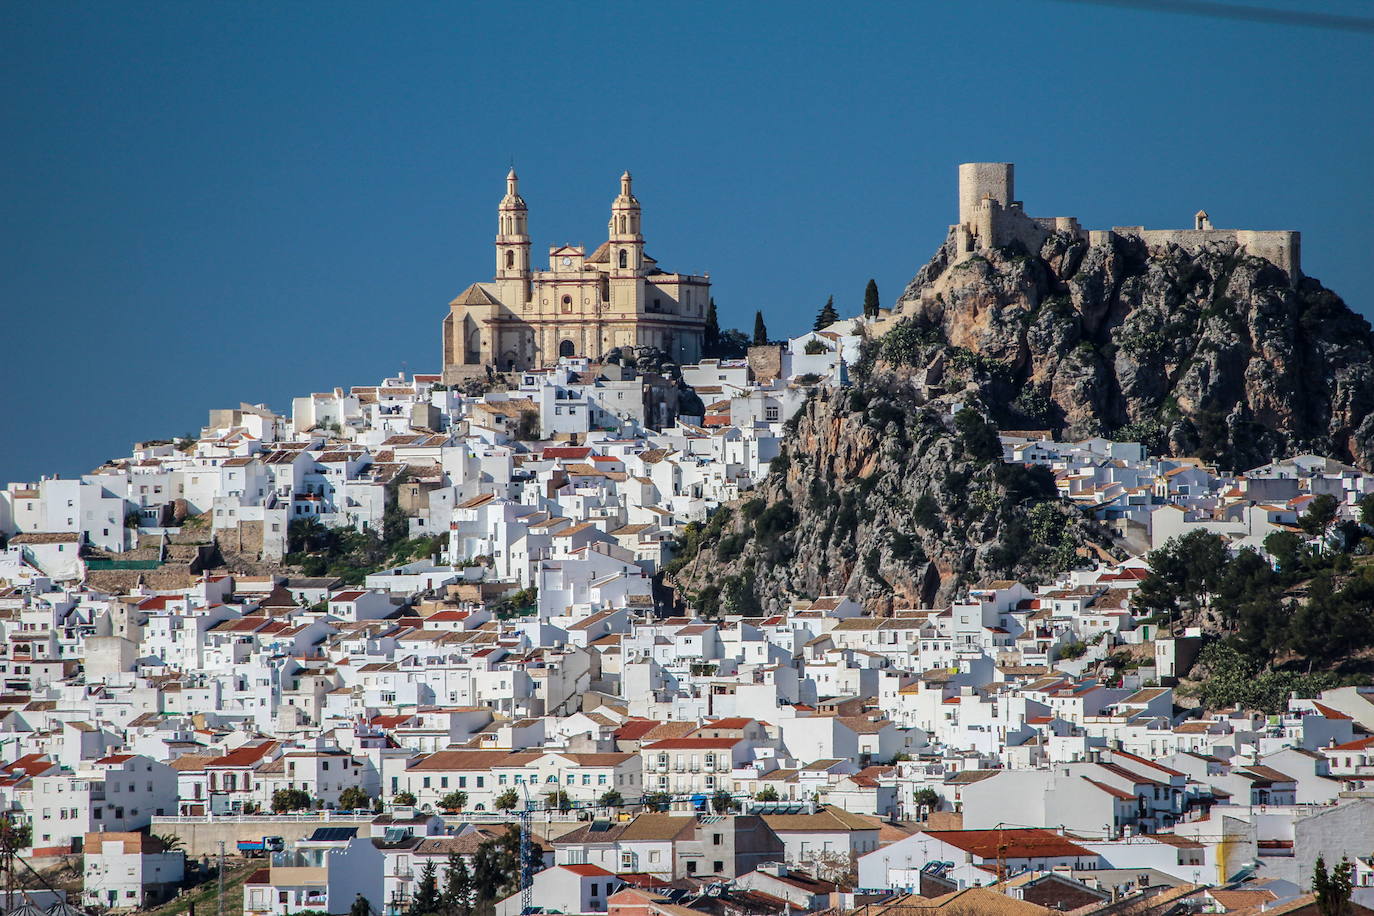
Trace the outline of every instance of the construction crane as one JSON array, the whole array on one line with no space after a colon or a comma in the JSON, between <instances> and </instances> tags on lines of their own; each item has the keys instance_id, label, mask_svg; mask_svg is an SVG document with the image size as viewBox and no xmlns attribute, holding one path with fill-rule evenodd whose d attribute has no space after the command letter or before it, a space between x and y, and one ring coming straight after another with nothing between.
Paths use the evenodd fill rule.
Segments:
<instances>
[{"instance_id":1,"label":"construction crane","mask_svg":"<svg viewBox=\"0 0 1374 916\"><path fill-rule=\"evenodd\" d=\"M521 900L521 911L522 916L531 912L533 905L533 882L531 827L531 821L533 809L527 782L520 782L524 796L524 807L519 813L520 836L519 841L519 877Z\"/></svg>"}]
</instances>

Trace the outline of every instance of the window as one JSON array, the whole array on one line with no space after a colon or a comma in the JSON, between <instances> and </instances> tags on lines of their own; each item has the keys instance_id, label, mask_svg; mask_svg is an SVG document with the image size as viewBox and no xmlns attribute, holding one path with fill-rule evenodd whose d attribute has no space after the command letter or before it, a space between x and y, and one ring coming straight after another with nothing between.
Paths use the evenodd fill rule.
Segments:
<instances>
[{"instance_id":1,"label":"window","mask_svg":"<svg viewBox=\"0 0 1374 916\"><path fill-rule=\"evenodd\" d=\"M686 864L686 871L689 875L691 874L695 874L697 870L697 863L694 861L688 861Z\"/></svg>"},{"instance_id":2,"label":"window","mask_svg":"<svg viewBox=\"0 0 1374 916\"><path fill-rule=\"evenodd\" d=\"M622 248L619 253L619 267L622 269L626 269L628 265L628 251Z\"/></svg>"},{"instance_id":3,"label":"window","mask_svg":"<svg viewBox=\"0 0 1374 916\"><path fill-rule=\"evenodd\" d=\"M769 405L765 407L765 420L768 422L774 422L779 420L780 414L779 408L777 406Z\"/></svg>"},{"instance_id":4,"label":"window","mask_svg":"<svg viewBox=\"0 0 1374 916\"><path fill-rule=\"evenodd\" d=\"M724 871L724 863L721 861L713 861L713 872L716 874L722 874Z\"/></svg>"},{"instance_id":5,"label":"window","mask_svg":"<svg viewBox=\"0 0 1374 916\"><path fill-rule=\"evenodd\" d=\"M723 839L722 834L718 833L714 833L712 836L712 844L717 846L722 845Z\"/></svg>"},{"instance_id":6,"label":"window","mask_svg":"<svg viewBox=\"0 0 1374 916\"><path fill-rule=\"evenodd\" d=\"M564 295L561 301L563 313L570 313L572 310L572 297L568 295Z\"/></svg>"}]
</instances>

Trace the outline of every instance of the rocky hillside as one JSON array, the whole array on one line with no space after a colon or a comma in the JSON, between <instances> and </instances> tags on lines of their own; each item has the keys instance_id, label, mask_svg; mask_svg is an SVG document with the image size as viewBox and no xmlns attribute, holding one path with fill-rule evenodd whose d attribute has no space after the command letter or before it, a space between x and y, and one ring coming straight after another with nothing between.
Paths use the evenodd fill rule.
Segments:
<instances>
[{"instance_id":1,"label":"rocky hillside","mask_svg":"<svg viewBox=\"0 0 1374 916\"><path fill-rule=\"evenodd\" d=\"M895 608L939 606L965 585L1012 577L1032 580L1070 565L1098 534L1072 510L1055 501L1049 474L1003 463L995 431L970 411L947 425L920 397L908 370L878 362L852 390L818 391L795 419L785 451L764 484L749 501L719 510L705 527L692 527L665 580L698 609L754 615L782 609L788 598L848 593L879 614Z\"/></svg>"},{"instance_id":2,"label":"rocky hillside","mask_svg":"<svg viewBox=\"0 0 1374 916\"><path fill-rule=\"evenodd\" d=\"M1149 251L1138 242L1118 239L1114 246L1092 246L1066 235L1056 235L1037 252L1004 247L950 267L954 241L948 240L905 290L899 310L910 318L898 331L906 335L905 357L953 392L978 400L1003 428L1051 428L1071 438L1099 434L1144 440L1160 452L1201 456L1237 470L1301 451L1321 452L1374 469L1374 344L1368 323L1312 278L1291 286L1285 273L1266 261L1237 252L1232 245L1216 244L1194 255L1174 247Z\"/></svg>"}]
</instances>

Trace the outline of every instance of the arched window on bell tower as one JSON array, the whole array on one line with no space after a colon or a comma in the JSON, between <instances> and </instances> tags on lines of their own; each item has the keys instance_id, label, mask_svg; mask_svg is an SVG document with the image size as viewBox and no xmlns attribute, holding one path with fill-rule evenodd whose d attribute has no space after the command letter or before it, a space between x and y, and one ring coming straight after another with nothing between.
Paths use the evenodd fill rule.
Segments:
<instances>
[{"instance_id":1,"label":"arched window on bell tower","mask_svg":"<svg viewBox=\"0 0 1374 916\"><path fill-rule=\"evenodd\" d=\"M507 270L514 269L515 263L515 252L508 248L505 253L505 265Z\"/></svg>"},{"instance_id":2,"label":"arched window on bell tower","mask_svg":"<svg viewBox=\"0 0 1374 916\"><path fill-rule=\"evenodd\" d=\"M628 267L628 251L623 248L619 250L619 269L625 269Z\"/></svg>"}]
</instances>

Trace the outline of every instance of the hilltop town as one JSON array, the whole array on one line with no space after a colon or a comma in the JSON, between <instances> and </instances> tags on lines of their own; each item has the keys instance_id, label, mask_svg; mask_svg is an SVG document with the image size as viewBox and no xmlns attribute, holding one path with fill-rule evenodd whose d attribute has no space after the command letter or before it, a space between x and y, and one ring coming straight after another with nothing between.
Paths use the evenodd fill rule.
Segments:
<instances>
[{"instance_id":1,"label":"hilltop town","mask_svg":"<svg viewBox=\"0 0 1374 916\"><path fill-rule=\"evenodd\" d=\"M549 271L531 270L526 207L513 169L498 210L497 278L466 287L443 318L441 370L299 395L281 412L261 403L213 410L196 434L148 442L80 477L8 483L0 494L0 840L40 872L24 892L38 906L210 912L228 875L226 915L595 913L660 916L820 913L1311 913L1313 883L1336 873L1360 903L1374 904L1374 685L1341 664L1374 645L1360 606L1374 535L1374 474L1332 455L1296 452L1241 467L1181 450L1136 418L1087 437L1072 418L1020 405L1000 417L989 401L997 373L971 334L955 352L936 334L969 272L1067 245L1164 257L1229 257L1292 291L1301 284L1297 233L1214 229L1203 211L1187 231L1081 230L1072 218L1030 219L1015 199L1008 163L961 166L960 214L946 260L892 305L824 311L812 330L721 357L708 275L664 273L644 251L640 206L625 172L604 245L551 247ZM947 541L993 510L966 493L903 508L915 521L852 556L833 550L855 588L822 594L748 575L811 560L799 544L768 553L796 531L863 527L863 474L800 477L808 452L798 439L838 404L879 443L848 462L871 469L912 453L916 419L942 436L941 465L977 467L1025 504L1026 549L1053 543L1018 579L980 579L989 551L958 569L920 546L937 527ZM1342 636L1329 658L1300 640L1305 627ZM1250 647L1263 611L1268 658ZM910 567L929 584L888 581ZM783 494L806 479L807 505ZM1048 422L1014 429L1004 416Z\"/></svg>"}]
</instances>

